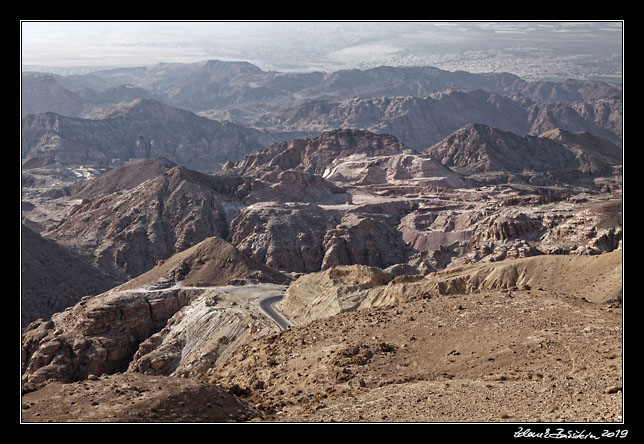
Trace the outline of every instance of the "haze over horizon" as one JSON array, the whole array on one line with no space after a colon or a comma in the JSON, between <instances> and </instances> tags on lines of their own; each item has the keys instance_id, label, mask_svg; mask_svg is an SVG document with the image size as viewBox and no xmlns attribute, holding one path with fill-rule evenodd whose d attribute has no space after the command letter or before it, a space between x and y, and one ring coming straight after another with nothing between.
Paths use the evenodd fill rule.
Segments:
<instances>
[{"instance_id":1,"label":"haze over horizon","mask_svg":"<svg viewBox=\"0 0 644 444\"><path fill-rule=\"evenodd\" d=\"M97 68L153 65L159 63L190 63L213 59L229 61L248 61L267 71L334 71L342 69L366 69L378 66L432 66L451 71L461 70L473 72L509 72L529 80L563 79L568 78L595 79L621 83L623 47L623 23L619 21L573 22L445 21L441 22L419 21L402 22L398 21L360 22L336 21L266 21L124 22L22 21L21 26L21 59L23 70L48 70L60 74L85 73Z\"/></svg>"}]
</instances>

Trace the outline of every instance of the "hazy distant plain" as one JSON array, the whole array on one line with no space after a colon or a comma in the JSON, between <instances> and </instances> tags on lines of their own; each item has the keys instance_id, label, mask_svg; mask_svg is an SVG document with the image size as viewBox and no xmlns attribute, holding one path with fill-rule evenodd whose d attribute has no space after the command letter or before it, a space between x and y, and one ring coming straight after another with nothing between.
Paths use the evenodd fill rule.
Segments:
<instances>
[{"instance_id":1,"label":"hazy distant plain","mask_svg":"<svg viewBox=\"0 0 644 444\"><path fill-rule=\"evenodd\" d=\"M528 80L561 80L568 78L603 80L622 84L623 48L623 21L567 22L504 21L430 22L426 21L398 22L383 21L375 22L318 21L300 22L261 21L245 22L41 22L23 21L22 25L21 46L23 70L45 70L62 74L83 73L99 67L150 65L161 62L176 62L187 63L211 59L248 61L267 71L331 71L356 68L364 69L382 65L395 66L432 66L451 71L461 70L473 72L510 72Z\"/></svg>"}]
</instances>

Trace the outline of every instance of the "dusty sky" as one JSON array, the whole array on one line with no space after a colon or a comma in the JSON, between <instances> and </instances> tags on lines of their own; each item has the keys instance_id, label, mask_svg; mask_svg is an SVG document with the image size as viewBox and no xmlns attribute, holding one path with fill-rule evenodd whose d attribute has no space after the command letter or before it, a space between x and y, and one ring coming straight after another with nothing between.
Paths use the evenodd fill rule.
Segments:
<instances>
[{"instance_id":1,"label":"dusty sky","mask_svg":"<svg viewBox=\"0 0 644 444\"><path fill-rule=\"evenodd\" d=\"M551 56L607 58L622 57L623 22L617 21L571 22L500 21L434 22L423 21L399 22L384 21L374 22L319 21L301 22L260 21L248 22L139 22L78 22L22 21L21 26L22 65L75 66L137 66L165 62L195 62L209 59L250 61L265 70L330 70L381 65L410 65L431 64L436 67L444 60L453 60L463 54L468 57L502 57L506 52L526 51Z\"/></svg>"}]
</instances>

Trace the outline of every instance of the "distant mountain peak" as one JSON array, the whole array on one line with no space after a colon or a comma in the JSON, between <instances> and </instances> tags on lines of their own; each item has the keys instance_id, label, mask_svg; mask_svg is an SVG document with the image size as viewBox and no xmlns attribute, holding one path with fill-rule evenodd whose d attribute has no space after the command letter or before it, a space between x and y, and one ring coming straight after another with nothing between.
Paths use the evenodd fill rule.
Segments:
<instances>
[{"instance_id":1,"label":"distant mountain peak","mask_svg":"<svg viewBox=\"0 0 644 444\"><path fill-rule=\"evenodd\" d=\"M229 74L259 74L263 72L260 68L253 64L245 61L231 61L213 60L209 60L204 63L203 69L210 73Z\"/></svg>"},{"instance_id":2,"label":"distant mountain peak","mask_svg":"<svg viewBox=\"0 0 644 444\"><path fill-rule=\"evenodd\" d=\"M469 123L446 138L423 151L450 168L464 175L495 172L520 174L528 172L573 173L571 178L579 172L585 172L602 174L621 161L618 147L610 142L588 133L573 133L557 128L539 136L523 136L476 123Z\"/></svg>"}]
</instances>

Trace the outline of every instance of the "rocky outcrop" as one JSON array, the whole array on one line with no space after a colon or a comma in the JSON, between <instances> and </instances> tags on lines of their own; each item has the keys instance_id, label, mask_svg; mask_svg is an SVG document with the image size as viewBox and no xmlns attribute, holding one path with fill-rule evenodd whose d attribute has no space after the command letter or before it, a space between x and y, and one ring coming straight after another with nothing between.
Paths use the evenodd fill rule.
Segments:
<instances>
[{"instance_id":1,"label":"rocky outcrop","mask_svg":"<svg viewBox=\"0 0 644 444\"><path fill-rule=\"evenodd\" d=\"M263 174L257 178L249 179L248 196L245 200L249 202L275 201L280 202L303 202L332 204L343 202L349 197L345 189L320 176L302 171L290 169L285 171L273 171Z\"/></svg>"},{"instance_id":2,"label":"rocky outcrop","mask_svg":"<svg viewBox=\"0 0 644 444\"><path fill-rule=\"evenodd\" d=\"M362 301L369 289L378 286L385 285L394 279L394 275L383 271L379 268L360 265L338 266L316 273L310 273L299 278L289 286L281 303L281 310L288 318L298 323L304 324L316 319L328 317L342 312L356 309Z\"/></svg>"},{"instance_id":3,"label":"rocky outcrop","mask_svg":"<svg viewBox=\"0 0 644 444\"><path fill-rule=\"evenodd\" d=\"M254 309L242 305L250 298L271 295L282 295L286 286L267 283L258 283L214 288L206 292L173 315L162 329L148 338L140 344L128 367L128 372L136 372L151 375L189 376L205 372L219 360L234 353L238 346L254 338L273 332L275 327L268 319L256 316ZM256 300L251 300L250 304L256 304Z\"/></svg>"},{"instance_id":4,"label":"rocky outcrop","mask_svg":"<svg viewBox=\"0 0 644 444\"><path fill-rule=\"evenodd\" d=\"M511 217L504 217L496 219L491 223L483 236L485 239L502 240L521 238L525 240L534 240L535 234L540 235L543 227L540 221L531 218L525 214L521 213Z\"/></svg>"},{"instance_id":5,"label":"rocky outcrop","mask_svg":"<svg viewBox=\"0 0 644 444\"><path fill-rule=\"evenodd\" d=\"M302 324L332 316L342 312L386 305L393 305L420 298L428 298L493 290L528 290L537 288L541 291L564 291L573 296L595 303L615 302L622 295L622 255L619 251L595 256L539 256L518 259L514 258L487 264L474 264L449 268L423 276L402 275L396 277L377 268L354 265L335 267L323 271L302 276L290 285L280 306L284 314ZM563 283L559 280L561 275L570 276L569 281ZM586 290L589 285L595 286L591 296Z\"/></svg>"},{"instance_id":6,"label":"rocky outcrop","mask_svg":"<svg viewBox=\"0 0 644 444\"><path fill-rule=\"evenodd\" d=\"M408 211L409 204L393 205L362 205L354 208L341 210L327 210L312 204L291 203L281 204L268 202L245 207L230 225L231 243L245 253L275 269L293 272L311 272L337 265L360 264L384 268L406 262L409 248L396 228L399 223L401 215Z\"/></svg>"},{"instance_id":7,"label":"rocky outcrop","mask_svg":"<svg viewBox=\"0 0 644 444\"><path fill-rule=\"evenodd\" d=\"M268 202L249 206L241 210L239 215L230 223L230 240L238 249L258 261L264 263L274 269L296 272L307 272L319 270L324 257L324 237L328 229L335 227L338 221L337 216L324 210L317 205L300 203L288 203L284 204Z\"/></svg>"},{"instance_id":8,"label":"rocky outcrop","mask_svg":"<svg viewBox=\"0 0 644 444\"><path fill-rule=\"evenodd\" d=\"M208 341L212 345L208 347L209 361L214 362L230 342L233 342L246 331L249 319L234 312L213 308L213 296L205 296L184 307L168 320L167 324L158 332L152 335L140 344L128 366L128 372L135 372L150 375L173 375L176 371L180 373L179 366L183 364L185 368L188 358L203 342Z\"/></svg>"},{"instance_id":9,"label":"rocky outcrop","mask_svg":"<svg viewBox=\"0 0 644 444\"><path fill-rule=\"evenodd\" d=\"M337 184L356 185L403 185L410 188L416 187L423 188L459 188L471 186L470 182L443 165L426 155L412 154L396 154L385 156L369 156L365 154L357 154L336 159L328 166L324 173L326 179Z\"/></svg>"},{"instance_id":10,"label":"rocky outcrop","mask_svg":"<svg viewBox=\"0 0 644 444\"><path fill-rule=\"evenodd\" d=\"M308 194L313 185L323 190L330 187L328 182L343 188L361 186L394 186L402 188L407 192L445 188L455 188L472 186L470 182L431 158L406 147L395 138L389 135L380 135L367 131L341 129L321 133L318 137L307 139L296 139L289 142L275 144L267 149L245 157L236 162L227 163L223 169L224 174L232 174L253 177L280 183L270 186L276 195L276 199L280 199L280 189L289 184L285 180L298 182L297 186ZM331 189L332 194L338 192Z\"/></svg>"},{"instance_id":11,"label":"rocky outcrop","mask_svg":"<svg viewBox=\"0 0 644 444\"><path fill-rule=\"evenodd\" d=\"M350 212L343 216L338 225L326 232L323 242L324 256L321 265L322 270L333 266L358 264L383 268L406 262L409 252L408 246L402 238L401 233L396 230L399 219L395 214L374 214Z\"/></svg>"},{"instance_id":12,"label":"rocky outcrop","mask_svg":"<svg viewBox=\"0 0 644 444\"><path fill-rule=\"evenodd\" d=\"M84 298L77 304L60 313L54 314L50 320L36 320L22 331L22 375L23 387L35 387L52 380L68 382L86 378L90 375L97 375L125 370L140 343L164 326L169 318L178 310L190 302L190 292L172 290L153 293L141 293L114 290L97 296Z\"/></svg>"},{"instance_id":13,"label":"rocky outcrop","mask_svg":"<svg viewBox=\"0 0 644 444\"><path fill-rule=\"evenodd\" d=\"M458 245L467 244L473 236L475 224L482 215L479 211L468 211L445 209L437 211L432 209L414 210L402 218L397 229L401 234L403 239L414 253L410 256L409 260L422 274L444 268L450 261L452 256L458 254L454 250Z\"/></svg>"},{"instance_id":14,"label":"rocky outcrop","mask_svg":"<svg viewBox=\"0 0 644 444\"><path fill-rule=\"evenodd\" d=\"M369 156L384 156L415 152L405 146L393 136L376 134L368 131L343 129L324 132L315 138L307 139L296 139L289 142L276 143L264 150L245 156L233 164L228 166L224 171L233 171L237 174L245 175L262 173L267 171L296 169L321 176L336 159L358 154L365 154Z\"/></svg>"},{"instance_id":15,"label":"rocky outcrop","mask_svg":"<svg viewBox=\"0 0 644 444\"><path fill-rule=\"evenodd\" d=\"M543 218L546 224L551 226L540 239L539 248L546 253L557 254L568 254L595 255L621 249L623 226L622 220L623 214L621 201L587 206L573 213L557 217Z\"/></svg>"}]
</instances>

